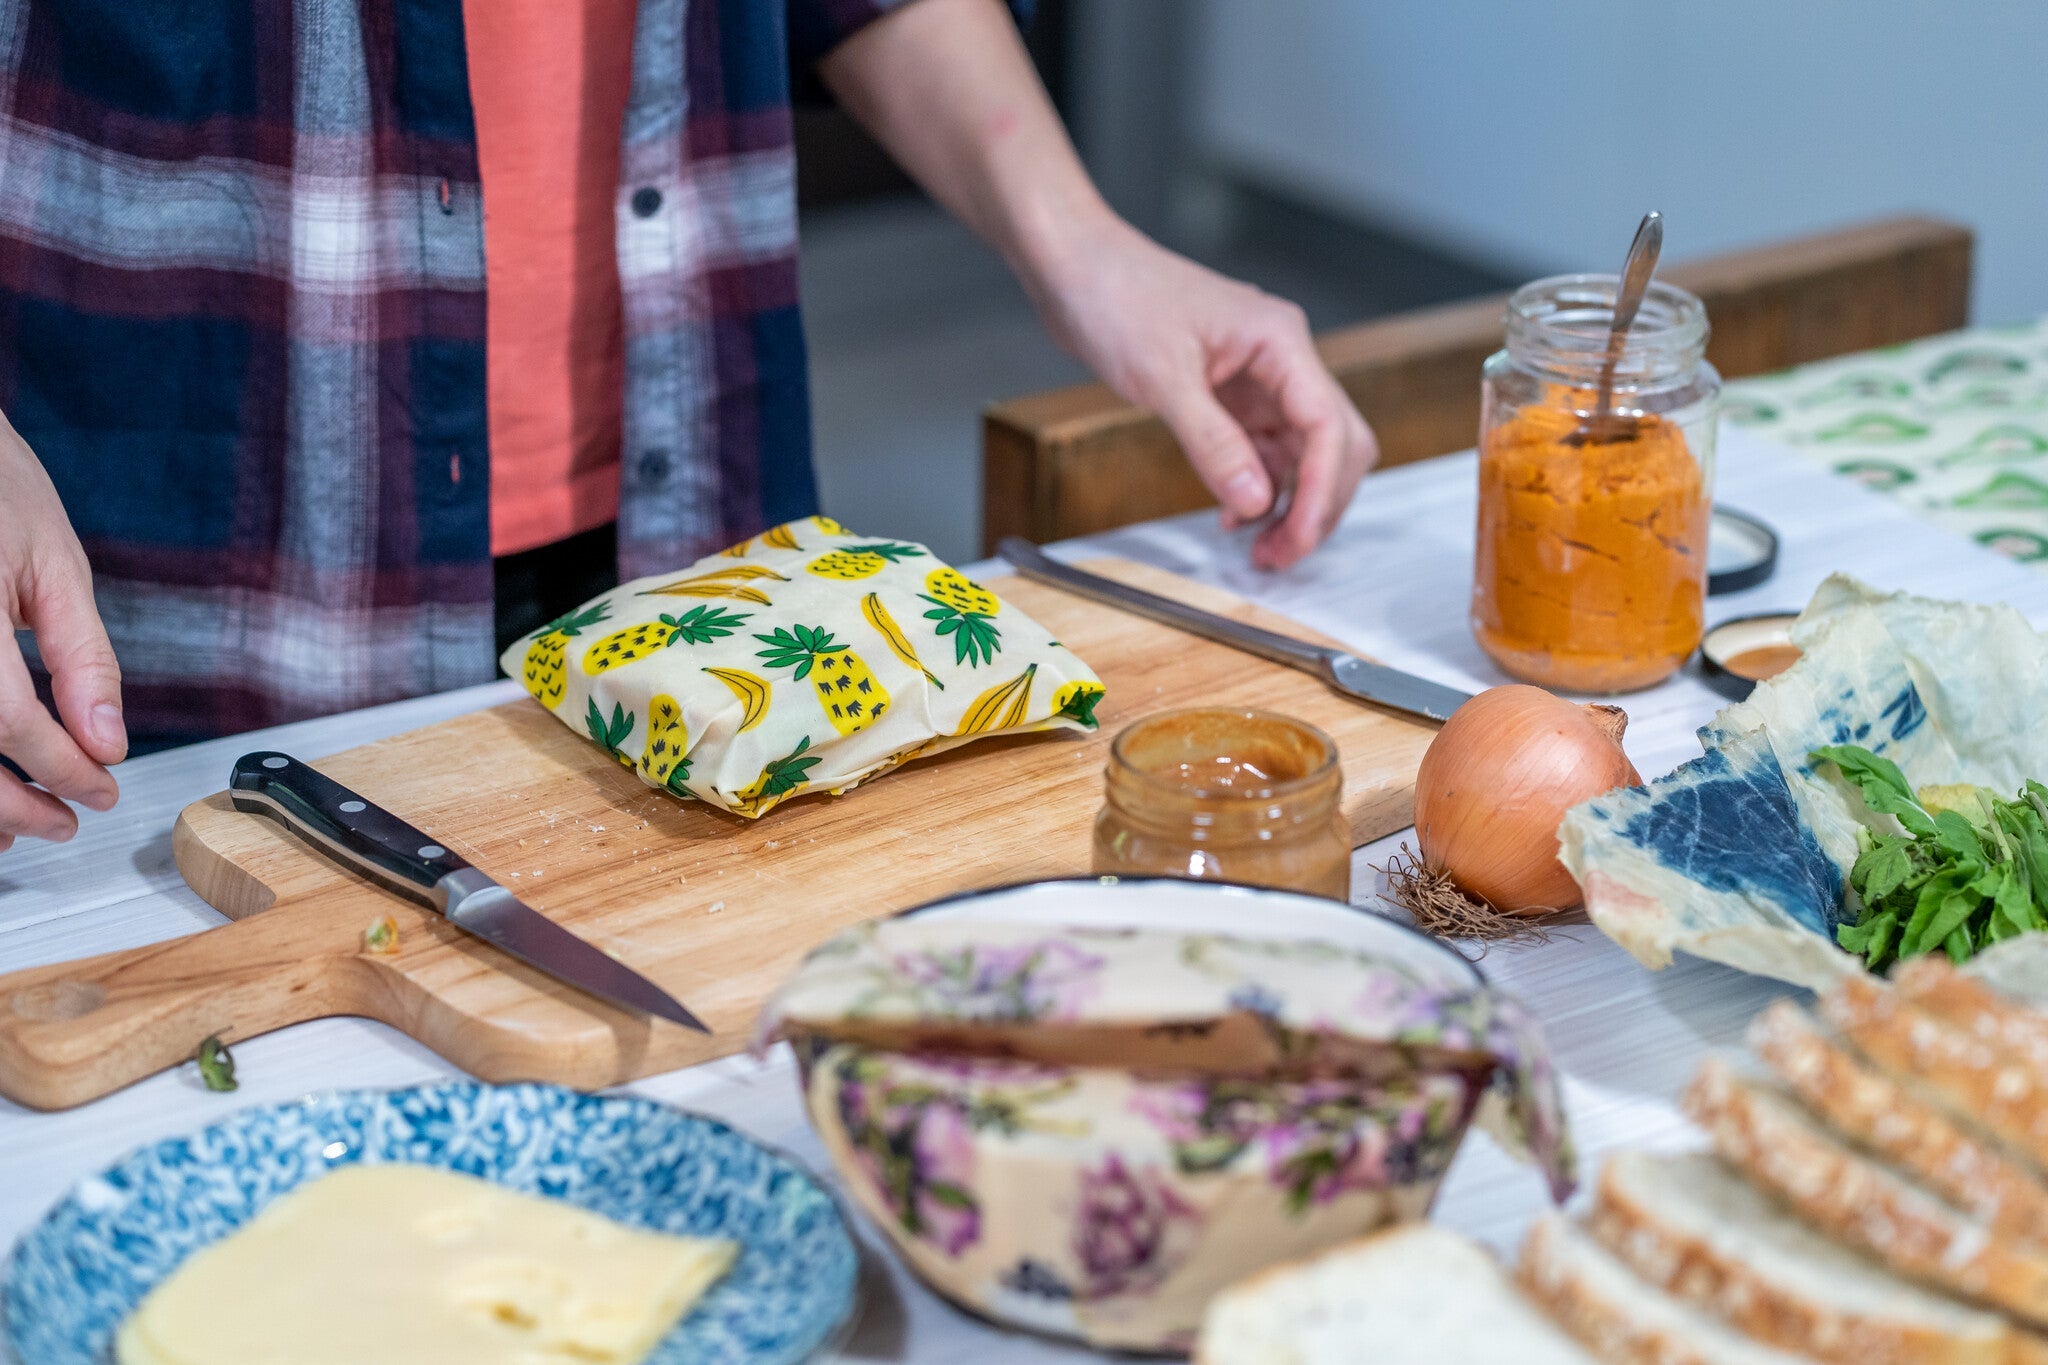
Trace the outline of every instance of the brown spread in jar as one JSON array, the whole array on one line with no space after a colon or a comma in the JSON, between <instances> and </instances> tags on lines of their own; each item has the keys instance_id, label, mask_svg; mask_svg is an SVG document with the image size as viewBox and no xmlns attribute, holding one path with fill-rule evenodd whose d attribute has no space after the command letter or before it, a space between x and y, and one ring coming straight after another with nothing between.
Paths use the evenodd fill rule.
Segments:
<instances>
[{"instance_id":1,"label":"brown spread in jar","mask_svg":"<svg viewBox=\"0 0 2048 1365\"><path fill-rule=\"evenodd\" d=\"M1635 418L1616 437L1573 443L1592 395L1559 387L1548 402L1524 406L1485 434L1480 451L1478 536L1473 609L1475 632L1483 648L1506 672L1541 685L1582 692L1618 692L1648 686L1670 675L1695 650L1701 637L1710 508L1702 472L1678 426L1654 415Z\"/></svg>"},{"instance_id":2,"label":"brown spread in jar","mask_svg":"<svg viewBox=\"0 0 2048 1365\"><path fill-rule=\"evenodd\" d=\"M1340 810L1342 779L1334 744L1316 728L1274 713L1216 708L1164 713L1136 723L1116 737L1106 777L1106 800L1096 824L1093 868L1098 874L1171 876L1196 879L1218 879L1307 891L1342 899L1348 897L1351 848L1350 829Z\"/></svg>"},{"instance_id":3,"label":"brown spread in jar","mask_svg":"<svg viewBox=\"0 0 2048 1365\"><path fill-rule=\"evenodd\" d=\"M1802 652L1798 646L1788 643L1775 643L1748 648L1728 658L1723 665L1726 671L1750 681L1763 681L1774 677L1788 669L1801 658Z\"/></svg>"}]
</instances>

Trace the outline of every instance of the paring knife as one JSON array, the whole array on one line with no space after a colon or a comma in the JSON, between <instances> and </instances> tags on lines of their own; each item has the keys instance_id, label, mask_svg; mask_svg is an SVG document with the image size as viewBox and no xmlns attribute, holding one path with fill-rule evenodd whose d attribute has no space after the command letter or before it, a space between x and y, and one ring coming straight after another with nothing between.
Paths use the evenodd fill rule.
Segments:
<instances>
[{"instance_id":1,"label":"paring knife","mask_svg":"<svg viewBox=\"0 0 2048 1365\"><path fill-rule=\"evenodd\" d=\"M997 552L1026 576L1106 604L1315 675L1336 690L1357 700L1444 722L1471 695L1347 653L1231 620L1057 561L1026 540L1013 536L1000 540Z\"/></svg>"},{"instance_id":2,"label":"paring knife","mask_svg":"<svg viewBox=\"0 0 2048 1365\"><path fill-rule=\"evenodd\" d=\"M230 782L230 798L238 811L272 815L331 857L405 894L427 901L451 923L555 978L605 1000L709 1034L710 1030L690 1011L654 983L519 901L507 889L425 834L291 756L275 752L255 752L237 759Z\"/></svg>"}]
</instances>

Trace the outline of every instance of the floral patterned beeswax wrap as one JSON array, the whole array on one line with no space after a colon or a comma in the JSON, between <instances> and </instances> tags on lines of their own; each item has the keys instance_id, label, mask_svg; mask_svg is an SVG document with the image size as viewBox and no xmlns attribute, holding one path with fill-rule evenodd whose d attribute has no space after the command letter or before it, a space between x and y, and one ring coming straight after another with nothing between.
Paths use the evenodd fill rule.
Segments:
<instances>
[{"instance_id":1,"label":"floral patterned beeswax wrap","mask_svg":"<svg viewBox=\"0 0 2048 1365\"><path fill-rule=\"evenodd\" d=\"M500 666L561 719L637 772L645 783L752 818L806 790L842 791L903 762L987 737L1054 728L1091 729L1103 687L1091 670L1036 623L916 544L857 537L825 517L785 524L677 572L632 581L582 606L505 651Z\"/></svg>"},{"instance_id":2,"label":"floral patterned beeswax wrap","mask_svg":"<svg viewBox=\"0 0 2048 1365\"><path fill-rule=\"evenodd\" d=\"M854 927L818 947L764 1008L756 1043L790 1035L903 1043L916 1052L974 1043L977 1025L1000 1030L1003 1054L1049 1064L1317 1079L1340 1077L1377 1085L1401 1085L1424 1075L1457 1073L1488 1087L1481 1116L1509 1148L1535 1157L1558 1199L1573 1188L1573 1160L1554 1070L1540 1031L1515 1000L1492 991L1474 972L1427 969L1410 960L1307 941L978 921L969 918L910 916ZM1271 1047L1270 1055L1220 1054L1232 1022L1243 1023ZM891 1026L927 1026L929 1038L893 1034ZM1167 1050L1188 1037L1197 1041L1177 1054Z\"/></svg>"},{"instance_id":3,"label":"floral patterned beeswax wrap","mask_svg":"<svg viewBox=\"0 0 2048 1365\"><path fill-rule=\"evenodd\" d=\"M888 1234L905 1259L943 1292L983 1314L1107 1346L1138 1350L1187 1349L1208 1299L1221 1287L1273 1262L1307 1255L1388 1222L1423 1218L1464 1134L1476 1099L1476 1083L1459 1073L1433 1073L1387 1083L1140 1077L1119 1071L893 1053L839 1043L812 1060L806 1074L806 1107L854 1202Z\"/></svg>"},{"instance_id":4,"label":"floral patterned beeswax wrap","mask_svg":"<svg viewBox=\"0 0 2048 1365\"><path fill-rule=\"evenodd\" d=\"M1472 1120L1489 1116L1510 1149L1536 1155L1558 1199L1571 1190L1571 1159L1554 1071L1535 1025L1456 956L1419 940L1369 952L1331 943L978 918L972 913L906 916L845 931L816 950L764 1010L757 1042L790 1035L801 1062L807 1114L852 1198L914 1269L942 1293L984 1315L1112 1348L1186 1351L1213 1294L1245 1276L1401 1220L1423 1217Z\"/></svg>"}]
</instances>

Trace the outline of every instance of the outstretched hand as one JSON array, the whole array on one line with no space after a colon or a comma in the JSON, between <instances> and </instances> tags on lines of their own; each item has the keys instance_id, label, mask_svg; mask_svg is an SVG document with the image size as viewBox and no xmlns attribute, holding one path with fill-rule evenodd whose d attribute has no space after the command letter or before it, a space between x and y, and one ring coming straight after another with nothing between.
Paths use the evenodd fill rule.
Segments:
<instances>
[{"instance_id":1,"label":"outstretched hand","mask_svg":"<svg viewBox=\"0 0 2048 1365\"><path fill-rule=\"evenodd\" d=\"M1283 568L1303 558L1328 535L1379 452L1371 429L1321 361L1299 306L1213 272L1156 244L1120 220L1107 216L1085 241L1062 253L1062 263L1044 273L1040 305L1056 335L1121 396L1156 413L1172 431L1193 468L1220 503L1226 528L1249 523L1276 513L1254 542L1253 561L1263 568Z\"/></svg>"},{"instance_id":2,"label":"outstretched hand","mask_svg":"<svg viewBox=\"0 0 2048 1365\"><path fill-rule=\"evenodd\" d=\"M1123 397L1160 414L1234 526L1270 517L1253 547L1254 562L1272 569L1294 564L1325 538L1378 453L1367 423L1319 359L1300 309L1163 249L1111 212L1087 177L1035 73L1007 11L993 0L921 0L892 10L843 42L820 65L828 87L928 191L1003 253L1031 294L1055 336Z\"/></svg>"},{"instance_id":3,"label":"outstretched hand","mask_svg":"<svg viewBox=\"0 0 2048 1365\"><path fill-rule=\"evenodd\" d=\"M121 710L119 668L94 602L90 568L46 472L4 417L0 417L0 610L10 628L0 640L0 752L35 779L33 786L0 769L0 851L10 847L18 835L65 841L77 831L77 820L67 801L104 811L116 802L119 787L107 768L125 757L128 742ZM31 631L50 676L61 722L39 701L14 631Z\"/></svg>"}]
</instances>

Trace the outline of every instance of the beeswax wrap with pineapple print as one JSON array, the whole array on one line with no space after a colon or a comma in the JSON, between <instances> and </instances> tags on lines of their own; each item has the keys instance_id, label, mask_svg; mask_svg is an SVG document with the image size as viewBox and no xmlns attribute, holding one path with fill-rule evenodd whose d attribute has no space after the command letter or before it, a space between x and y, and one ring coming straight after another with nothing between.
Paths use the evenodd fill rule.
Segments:
<instances>
[{"instance_id":1,"label":"beeswax wrap with pineapple print","mask_svg":"<svg viewBox=\"0 0 2048 1365\"><path fill-rule=\"evenodd\" d=\"M2015 559L2048 566L2048 318L2027 324L1966 330L1728 383L1722 411L1724 419L1783 441L1840 473L1899 499L1905 506Z\"/></svg>"},{"instance_id":2,"label":"beeswax wrap with pineapple print","mask_svg":"<svg viewBox=\"0 0 2048 1365\"><path fill-rule=\"evenodd\" d=\"M805 791L842 791L903 762L987 737L1054 728L1091 729L1103 687L1092 670L1033 621L916 544L855 536L826 517L787 523L674 573L635 580L595 599L507 649L500 665L559 718L636 771L645 783L752 818Z\"/></svg>"}]
</instances>

